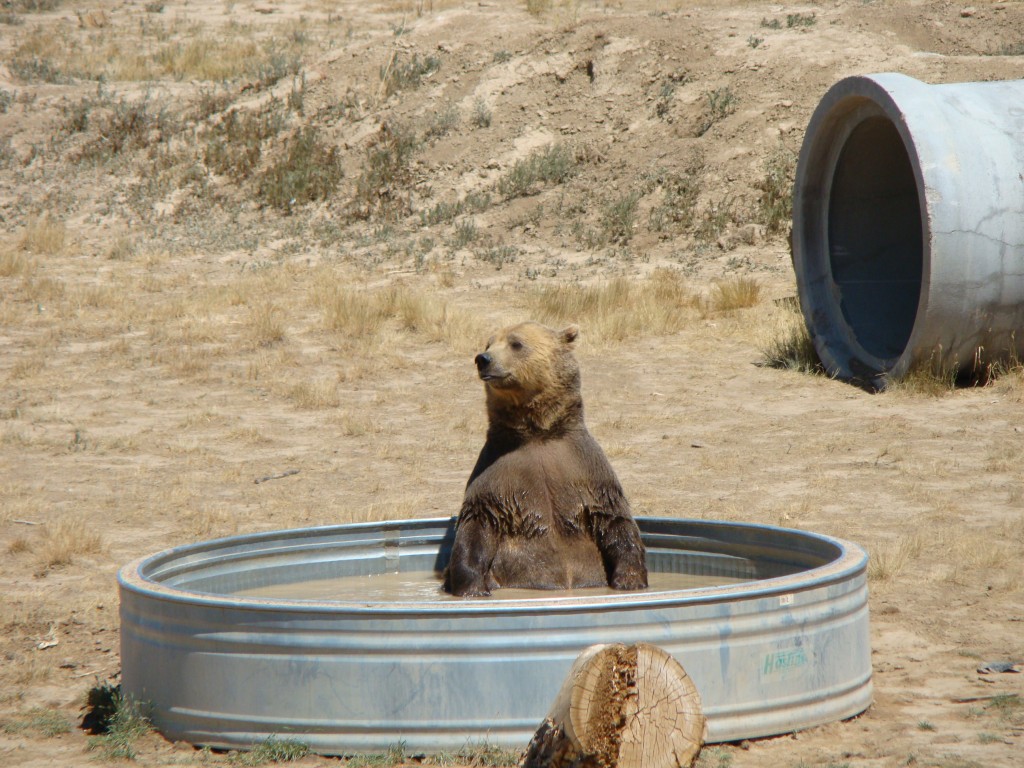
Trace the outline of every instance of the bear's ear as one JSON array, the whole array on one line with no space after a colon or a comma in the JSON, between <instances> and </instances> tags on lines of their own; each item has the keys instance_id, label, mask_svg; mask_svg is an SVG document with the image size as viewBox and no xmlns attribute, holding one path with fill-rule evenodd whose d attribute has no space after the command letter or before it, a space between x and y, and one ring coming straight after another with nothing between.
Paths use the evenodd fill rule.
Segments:
<instances>
[{"instance_id":1,"label":"bear's ear","mask_svg":"<svg viewBox=\"0 0 1024 768\"><path fill-rule=\"evenodd\" d=\"M559 335L561 340L565 344L570 344L575 341L579 333L579 329L577 325L573 324L573 325L568 326L561 331Z\"/></svg>"}]
</instances>

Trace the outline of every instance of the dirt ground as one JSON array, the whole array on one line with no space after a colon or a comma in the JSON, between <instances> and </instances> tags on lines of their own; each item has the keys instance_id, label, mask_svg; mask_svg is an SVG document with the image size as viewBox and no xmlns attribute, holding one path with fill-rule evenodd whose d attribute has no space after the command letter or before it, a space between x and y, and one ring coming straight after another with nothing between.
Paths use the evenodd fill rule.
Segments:
<instances>
[{"instance_id":1,"label":"dirt ground","mask_svg":"<svg viewBox=\"0 0 1024 768\"><path fill-rule=\"evenodd\" d=\"M113 761L79 728L89 689L119 681L117 569L145 553L227 534L320 524L454 514L483 437L486 417L471 358L495 326L527 317L581 323L579 348L589 425L610 456L637 514L746 521L807 529L856 541L869 550L875 703L863 716L799 734L705 749L704 766L1003 766L1024 766L1024 674L977 672L988 661L1024 660L1024 378L1015 370L987 386L931 392L909 386L875 394L826 377L766 365L765 348L792 321L795 284L787 242L787 213L771 206L772 178L788 184L807 120L828 86L846 75L894 70L932 83L1024 78L1024 2L852 0L787 5L759 2L432 2L3 0L0 14L0 766L72 766ZM148 734L136 742L136 763L155 766L232 761ZM676 289L675 303L650 314L569 303L587 292L633 291L626 308L666 291ZM723 301L723 285L757 290L748 302ZM292 184L279 170L301 168L309 185ZM299 473L257 485L254 479L291 469ZM302 765L337 765L337 760L307 756ZM523 179L532 160L549 175Z\"/></svg>"}]
</instances>

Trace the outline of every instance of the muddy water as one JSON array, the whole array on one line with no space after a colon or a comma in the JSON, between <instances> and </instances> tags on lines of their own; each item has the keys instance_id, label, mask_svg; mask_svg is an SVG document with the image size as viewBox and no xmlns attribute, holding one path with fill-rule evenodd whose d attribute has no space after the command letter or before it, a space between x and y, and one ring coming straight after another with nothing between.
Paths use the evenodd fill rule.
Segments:
<instances>
[{"instance_id":1,"label":"muddy water","mask_svg":"<svg viewBox=\"0 0 1024 768\"><path fill-rule=\"evenodd\" d=\"M411 602L457 599L442 591L440 574L432 571L411 571L407 572L352 576L267 586L236 592L237 597L277 598L318 601L331 600L368 603ZM648 592L661 592L740 583L749 579L730 577L650 572ZM498 589L492 595L492 599L549 599L553 597L575 597L625 594L607 587L581 589L562 590Z\"/></svg>"}]
</instances>

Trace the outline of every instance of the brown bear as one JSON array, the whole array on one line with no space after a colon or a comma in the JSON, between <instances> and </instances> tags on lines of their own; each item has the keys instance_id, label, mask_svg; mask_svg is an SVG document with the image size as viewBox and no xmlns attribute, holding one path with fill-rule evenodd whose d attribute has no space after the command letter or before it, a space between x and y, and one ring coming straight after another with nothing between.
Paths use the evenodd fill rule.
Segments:
<instances>
[{"instance_id":1,"label":"brown bear","mask_svg":"<svg viewBox=\"0 0 1024 768\"><path fill-rule=\"evenodd\" d=\"M603 451L585 427L579 368L570 348L579 331L575 325L559 331L529 321L500 330L475 359L479 377L484 381L489 422L486 442L469 478L457 522L451 556L445 572L444 588L456 596L485 596L498 587L549 589L604 586L630 591L648 586L644 546L620 484Z\"/></svg>"}]
</instances>

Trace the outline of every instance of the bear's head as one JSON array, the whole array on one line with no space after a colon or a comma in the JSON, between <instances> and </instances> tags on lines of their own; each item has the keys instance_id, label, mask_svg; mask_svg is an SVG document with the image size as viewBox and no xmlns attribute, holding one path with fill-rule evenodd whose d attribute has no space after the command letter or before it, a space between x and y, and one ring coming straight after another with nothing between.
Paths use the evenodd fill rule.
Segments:
<instances>
[{"instance_id":1,"label":"bear's head","mask_svg":"<svg viewBox=\"0 0 1024 768\"><path fill-rule=\"evenodd\" d=\"M484 351L476 356L475 361L479 376L485 383L491 426L507 426L518 432L536 433L547 431L565 421L566 417L582 415L579 368L572 351L572 344L578 336L578 326L571 325L559 331L534 322L526 322L504 328L491 337Z\"/></svg>"}]
</instances>

